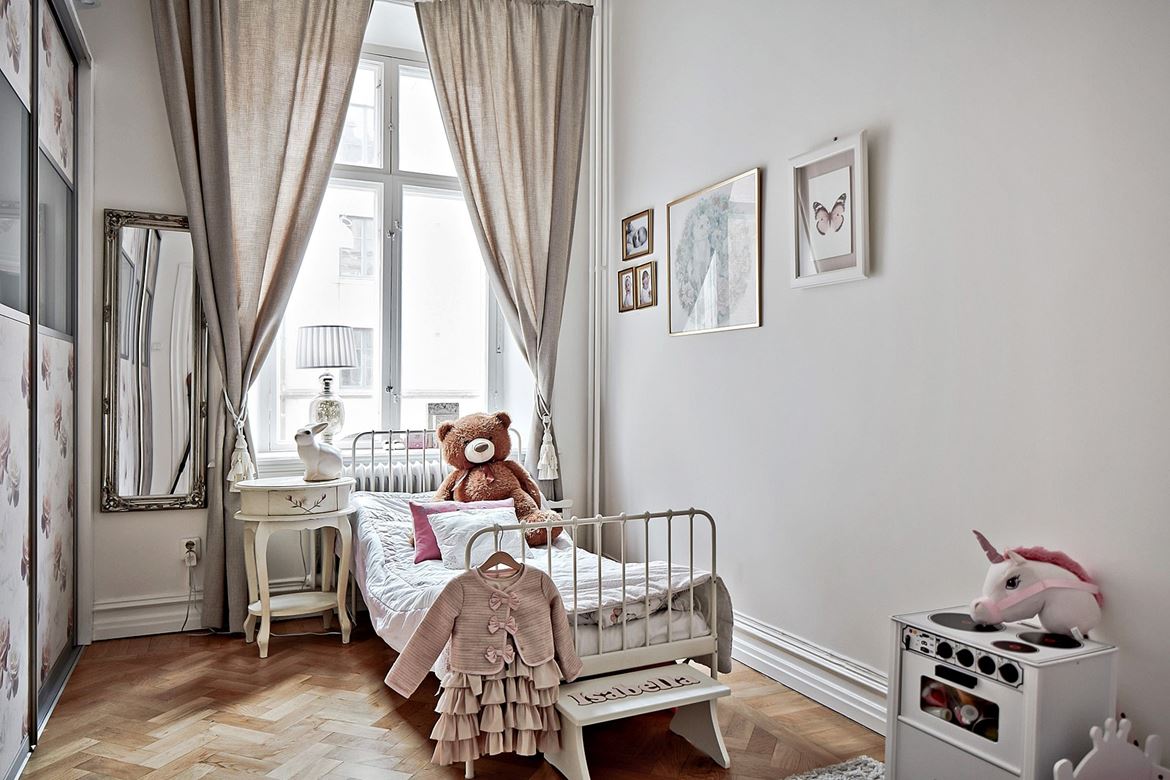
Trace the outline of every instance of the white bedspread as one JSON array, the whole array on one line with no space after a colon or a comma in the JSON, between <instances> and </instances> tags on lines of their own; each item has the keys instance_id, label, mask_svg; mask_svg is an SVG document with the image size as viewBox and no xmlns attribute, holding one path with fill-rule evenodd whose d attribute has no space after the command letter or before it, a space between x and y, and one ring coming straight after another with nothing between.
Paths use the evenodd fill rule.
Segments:
<instances>
[{"instance_id":1,"label":"white bedspread","mask_svg":"<svg viewBox=\"0 0 1170 780\"><path fill-rule=\"evenodd\" d=\"M446 583L461 572L435 560L415 564L408 500L429 500L432 494L371 493L357 492L353 500L358 509L355 524L355 573L376 632L392 647L401 651ZM646 626L635 627L636 622L648 622L652 643L666 642L666 625L670 621L672 638L707 635L710 574L675 564L669 576L666 562L652 562L649 566L649 610L647 606L646 564L628 564L624 604L628 647L643 644ZM623 601L621 564L577 547L563 534L552 547L551 577L562 595L572 625L576 613L578 651L583 654L597 653L597 617L600 609L606 651L621 645ZM730 665L731 607L719 580L720 666L724 666L724 645ZM533 548L533 555L525 563L549 572L548 548ZM692 626L680 611L688 612L693 584L696 614ZM663 607L669 592L673 597L674 612L669 617ZM573 603L574 561L576 565L578 603ZM600 560L600 593L597 585ZM651 620L641 621L649 612Z\"/></svg>"}]
</instances>

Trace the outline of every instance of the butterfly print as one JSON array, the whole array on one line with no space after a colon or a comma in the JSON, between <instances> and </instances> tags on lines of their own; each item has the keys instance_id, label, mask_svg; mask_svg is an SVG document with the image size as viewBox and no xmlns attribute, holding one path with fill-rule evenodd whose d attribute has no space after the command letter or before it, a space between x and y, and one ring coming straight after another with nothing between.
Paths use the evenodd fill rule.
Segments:
<instances>
[{"instance_id":1,"label":"butterfly print","mask_svg":"<svg viewBox=\"0 0 1170 780\"><path fill-rule=\"evenodd\" d=\"M830 232L839 232L844 223L845 215L846 194L842 193L836 201L831 210L826 209L820 202L813 202L814 216L818 232L822 235L826 235Z\"/></svg>"}]
</instances>

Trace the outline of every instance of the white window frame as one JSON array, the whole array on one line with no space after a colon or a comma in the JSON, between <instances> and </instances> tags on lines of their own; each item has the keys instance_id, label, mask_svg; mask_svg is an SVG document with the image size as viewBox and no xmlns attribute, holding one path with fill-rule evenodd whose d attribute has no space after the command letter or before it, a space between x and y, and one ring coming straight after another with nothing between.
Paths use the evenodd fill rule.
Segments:
<instances>
[{"instance_id":1,"label":"white window frame","mask_svg":"<svg viewBox=\"0 0 1170 780\"><path fill-rule=\"evenodd\" d=\"M382 186L382 302L381 407L382 429L401 428L401 367L402 233L410 228L402 223L403 187L414 186L460 192L458 177L404 171L399 168L398 127L398 66L430 68L422 53L368 44L363 46L362 59L376 61L382 65L383 147L381 167L335 164L331 173L332 178L378 183ZM278 338L251 392L254 396L252 428L255 445L263 463L270 467L295 460L293 443L272 440L278 424L280 351L284 347ZM504 341L508 332L488 281L488 343L485 348L487 385L486 396L489 408L502 408L504 392ZM347 437L336 442L346 455L349 442Z\"/></svg>"}]
</instances>

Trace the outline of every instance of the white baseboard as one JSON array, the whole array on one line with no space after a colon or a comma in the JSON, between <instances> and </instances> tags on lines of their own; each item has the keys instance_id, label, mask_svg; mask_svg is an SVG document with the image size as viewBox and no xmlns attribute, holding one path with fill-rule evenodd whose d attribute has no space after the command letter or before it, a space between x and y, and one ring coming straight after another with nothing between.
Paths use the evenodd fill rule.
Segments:
<instances>
[{"instance_id":1,"label":"white baseboard","mask_svg":"<svg viewBox=\"0 0 1170 780\"><path fill-rule=\"evenodd\" d=\"M886 729L886 700L888 683L886 675L877 670L845 657L817 644L736 611L732 654L735 659L884 736Z\"/></svg>"},{"instance_id":2,"label":"white baseboard","mask_svg":"<svg viewBox=\"0 0 1170 780\"><path fill-rule=\"evenodd\" d=\"M180 632L188 610L188 598L186 594L177 594L127 599L98 601L94 603L93 635L94 641ZM273 594L296 591L303 587L303 580L299 577L271 579L270 588ZM194 595L186 630L201 628L202 592L198 590Z\"/></svg>"}]
</instances>

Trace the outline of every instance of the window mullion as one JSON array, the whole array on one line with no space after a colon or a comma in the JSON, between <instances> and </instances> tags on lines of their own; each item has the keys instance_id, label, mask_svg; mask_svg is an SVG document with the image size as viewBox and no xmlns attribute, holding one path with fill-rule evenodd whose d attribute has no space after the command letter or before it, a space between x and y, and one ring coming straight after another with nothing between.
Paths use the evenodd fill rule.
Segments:
<instances>
[{"instance_id":1,"label":"window mullion","mask_svg":"<svg viewBox=\"0 0 1170 780\"><path fill-rule=\"evenodd\" d=\"M401 391L402 383L401 368L402 320L401 313L402 291L401 287L402 275L402 187L395 177L389 177L386 198L384 240L384 256L386 260L383 276L383 312L384 418L386 427L396 429L401 427Z\"/></svg>"}]
</instances>

